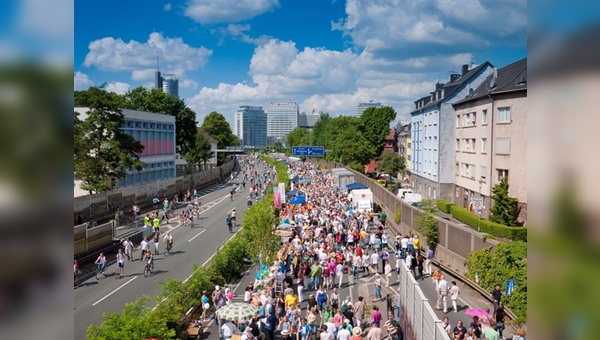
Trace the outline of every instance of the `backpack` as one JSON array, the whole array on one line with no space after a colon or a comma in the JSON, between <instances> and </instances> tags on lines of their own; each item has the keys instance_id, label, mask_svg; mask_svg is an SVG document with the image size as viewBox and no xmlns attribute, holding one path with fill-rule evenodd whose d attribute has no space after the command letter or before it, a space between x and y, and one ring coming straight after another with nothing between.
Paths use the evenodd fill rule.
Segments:
<instances>
[{"instance_id":1,"label":"backpack","mask_svg":"<svg viewBox=\"0 0 600 340\"><path fill-rule=\"evenodd\" d=\"M347 311L348 307L348 302L346 301L345 300L341 307L342 314L343 314Z\"/></svg>"}]
</instances>

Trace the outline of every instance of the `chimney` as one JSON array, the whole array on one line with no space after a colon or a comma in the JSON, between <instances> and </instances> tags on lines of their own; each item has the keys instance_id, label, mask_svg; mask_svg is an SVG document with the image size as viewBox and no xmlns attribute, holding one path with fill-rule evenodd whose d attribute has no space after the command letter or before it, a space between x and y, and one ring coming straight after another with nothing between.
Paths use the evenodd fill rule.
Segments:
<instances>
[{"instance_id":1,"label":"chimney","mask_svg":"<svg viewBox=\"0 0 600 340\"><path fill-rule=\"evenodd\" d=\"M450 74L450 81L451 83L455 81L457 79L461 77L461 75L459 74Z\"/></svg>"},{"instance_id":2,"label":"chimney","mask_svg":"<svg viewBox=\"0 0 600 340\"><path fill-rule=\"evenodd\" d=\"M469 70L469 66L468 64L464 64L463 66L462 64L462 75L464 76Z\"/></svg>"},{"instance_id":3,"label":"chimney","mask_svg":"<svg viewBox=\"0 0 600 340\"><path fill-rule=\"evenodd\" d=\"M436 90L438 90L444 86L444 84L442 83L438 83L440 82L436 83Z\"/></svg>"}]
</instances>

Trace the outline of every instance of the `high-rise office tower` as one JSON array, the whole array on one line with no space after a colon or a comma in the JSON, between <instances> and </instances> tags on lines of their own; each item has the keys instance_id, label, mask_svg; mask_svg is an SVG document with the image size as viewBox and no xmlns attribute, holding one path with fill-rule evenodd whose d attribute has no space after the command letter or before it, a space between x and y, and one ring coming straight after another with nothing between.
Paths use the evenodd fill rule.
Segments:
<instances>
[{"instance_id":1,"label":"high-rise office tower","mask_svg":"<svg viewBox=\"0 0 600 340\"><path fill-rule=\"evenodd\" d=\"M178 78L173 74L165 74L163 78L162 79L162 89L164 93L177 97L178 97Z\"/></svg>"},{"instance_id":2,"label":"high-rise office tower","mask_svg":"<svg viewBox=\"0 0 600 340\"><path fill-rule=\"evenodd\" d=\"M360 102L357 106L357 116L361 116L364 111L369 108L381 108L382 106L383 105L379 102L373 102L371 99L369 102L361 103Z\"/></svg>"},{"instance_id":3,"label":"high-rise office tower","mask_svg":"<svg viewBox=\"0 0 600 340\"><path fill-rule=\"evenodd\" d=\"M239 140L241 145L247 147L262 147L267 145L267 116L262 107L260 106L240 106L235 115L234 127L235 133Z\"/></svg>"},{"instance_id":4,"label":"high-rise office tower","mask_svg":"<svg viewBox=\"0 0 600 340\"><path fill-rule=\"evenodd\" d=\"M267 136L270 142L274 143L274 142L279 141L283 143L285 142L284 138L290 131L298 127L298 122L299 108L296 102L270 102L269 106L267 109Z\"/></svg>"},{"instance_id":5,"label":"high-rise office tower","mask_svg":"<svg viewBox=\"0 0 600 340\"><path fill-rule=\"evenodd\" d=\"M321 112L317 112L317 111L313 109L313 111L309 113L303 112L302 111L299 115L298 122L298 127L306 128L307 129L312 129L320 118L321 116Z\"/></svg>"}]
</instances>

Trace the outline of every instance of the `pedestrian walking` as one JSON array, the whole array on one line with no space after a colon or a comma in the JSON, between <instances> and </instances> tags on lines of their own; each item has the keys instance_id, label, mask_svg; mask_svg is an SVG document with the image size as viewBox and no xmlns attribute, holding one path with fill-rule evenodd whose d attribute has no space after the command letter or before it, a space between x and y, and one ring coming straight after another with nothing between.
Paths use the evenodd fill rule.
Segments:
<instances>
[{"instance_id":1,"label":"pedestrian walking","mask_svg":"<svg viewBox=\"0 0 600 340\"><path fill-rule=\"evenodd\" d=\"M115 278L119 279L123 278L124 272L124 267L125 257L126 257L122 250L123 249L118 249L118 252L116 256L118 267L118 276Z\"/></svg>"},{"instance_id":2,"label":"pedestrian walking","mask_svg":"<svg viewBox=\"0 0 600 340\"><path fill-rule=\"evenodd\" d=\"M440 311L440 305L443 304L443 312L447 314L447 302L448 288L448 284L443 275L441 275L440 280L437 286L437 292L438 298L436 304L436 309Z\"/></svg>"},{"instance_id":3,"label":"pedestrian walking","mask_svg":"<svg viewBox=\"0 0 600 340\"><path fill-rule=\"evenodd\" d=\"M457 302L460 292L460 290L458 286L457 285L456 281L453 281L451 282L452 286L450 289L450 296L453 308L456 313L458 313Z\"/></svg>"},{"instance_id":4,"label":"pedestrian walking","mask_svg":"<svg viewBox=\"0 0 600 340\"><path fill-rule=\"evenodd\" d=\"M149 243L146 236L145 236L140 245L141 251L142 249L141 254L140 260L141 262L144 258L144 256L149 248Z\"/></svg>"}]
</instances>

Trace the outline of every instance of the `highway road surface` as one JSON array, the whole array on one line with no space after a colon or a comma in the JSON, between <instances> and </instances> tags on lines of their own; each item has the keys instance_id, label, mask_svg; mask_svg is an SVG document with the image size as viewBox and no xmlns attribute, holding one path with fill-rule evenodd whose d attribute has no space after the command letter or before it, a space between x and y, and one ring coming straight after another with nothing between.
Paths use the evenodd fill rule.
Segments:
<instances>
[{"instance_id":1,"label":"highway road surface","mask_svg":"<svg viewBox=\"0 0 600 340\"><path fill-rule=\"evenodd\" d=\"M154 296L161 292L161 287L156 283L172 278L184 280L192 275L192 264L207 264L220 246L235 235L229 232L226 223L226 214L235 207L237 212L238 227L234 227L234 232L237 232L247 205L248 187L235 195L232 202L229 197L232 184L241 182L241 179L236 179L231 183L204 191L213 191L200 198L203 209L199 219L195 219L193 227L180 225L178 216L171 219L169 224L161 224L161 235L169 229L174 239L173 253L167 257L161 254L164 249L161 236L160 255L155 255L155 272L144 278L143 271L144 267L143 262L139 260L141 252L138 248L134 252L135 262L126 261L123 279L116 279L117 264L112 264L107 268L108 276L102 277L98 280L94 277L82 282L81 286L75 289L74 294L75 306L75 339L85 339L86 329L92 324L100 324L103 320L102 313L107 312L121 312L127 302L131 302L144 295L151 296L150 306L155 305Z\"/></svg>"}]
</instances>

